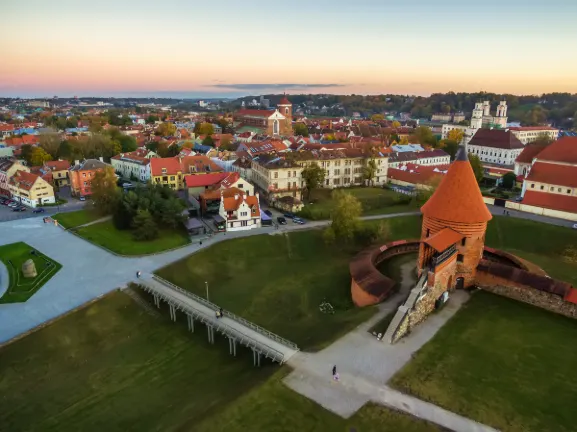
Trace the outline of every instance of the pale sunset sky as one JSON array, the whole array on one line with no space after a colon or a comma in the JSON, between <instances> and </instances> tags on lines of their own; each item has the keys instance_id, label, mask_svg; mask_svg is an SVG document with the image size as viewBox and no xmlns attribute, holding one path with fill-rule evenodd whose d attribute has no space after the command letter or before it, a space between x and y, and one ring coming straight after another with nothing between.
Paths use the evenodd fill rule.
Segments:
<instances>
[{"instance_id":1,"label":"pale sunset sky","mask_svg":"<svg viewBox=\"0 0 577 432\"><path fill-rule=\"evenodd\" d=\"M291 0L287 2L222 0L212 2L193 0L101 0L97 2L84 0L0 0L0 96L165 96L188 97L231 96L268 93L310 93L367 94L390 93L427 95L434 92L459 91L488 91L500 93L533 94L556 91L577 93L577 0L485 0L475 1L437 0Z\"/></svg>"}]
</instances>

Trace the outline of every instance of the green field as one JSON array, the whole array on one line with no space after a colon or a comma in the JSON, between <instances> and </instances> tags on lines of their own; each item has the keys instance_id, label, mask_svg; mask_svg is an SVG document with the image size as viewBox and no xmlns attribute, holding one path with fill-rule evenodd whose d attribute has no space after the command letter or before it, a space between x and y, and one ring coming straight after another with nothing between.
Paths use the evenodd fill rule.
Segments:
<instances>
[{"instance_id":1,"label":"green field","mask_svg":"<svg viewBox=\"0 0 577 432\"><path fill-rule=\"evenodd\" d=\"M577 412L574 407L577 402L577 374L574 366L577 362L577 345L573 342L577 334L577 321L512 300L484 292L478 292L415 356L390 382L398 389L504 431L568 432L576 430Z\"/></svg>"},{"instance_id":2,"label":"green field","mask_svg":"<svg viewBox=\"0 0 577 432\"><path fill-rule=\"evenodd\" d=\"M80 228L74 230L78 235L117 254L129 256L152 254L172 249L186 245L190 243L190 238L184 231L167 229L160 230L158 238L148 241L138 241L134 240L131 230L120 230L116 229L111 220L106 221Z\"/></svg>"},{"instance_id":3,"label":"green field","mask_svg":"<svg viewBox=\"0 0 577 432\"><path fill-rule=\"evenodd\" d=\"M360 248L352 246L328 245L322 240L322 230L311 230L278 235L266 235L254 236L222 242L161 269L156 273L175 284L202 296L206 295L206 281L209 285L210 300L235 313L295 342L303 349L318 349L354 328L375 313L375 308L355 308L351 302L350 287L349 261ZM395 218L385 222L389 224L392 238L416 237L419 231L418 216L404 219ZM334 315L323 314L319 310L320 303L325 299L337 309Z\"/></svg>"},{"instance_id":4,"label":"green field","mask_svg":"<svg viewBox=\"0 0 577 432\"><path fill-rule=\"evenodd\" d=\"M384 188L376 187L357 187L355 188L347 188L343 190L357 197L361 203L363 208L363 215L372 215L381 214L398 213L418 210L419 205L406 196ZM299 214L305 218L313 220L321 220L330 219L330 215L333 207L332 190L328 189L314 189L311 194L311 203L307 204Z\"/></svg>"},{"instance_id":5,"label":"green field","mask_svg":"<svg viewBox=\"0 0 577 432\"><path fill-rule=\"evenodd\" d=\"M158 316L150 314L124 293L116 292L99 301L5 347L0 349L0 423L2 430L13 431L165 431L248 431L255 432L338 431L348 432L355 426L359 432L382 431L434 431L439 429L429 424L378 406L368 405L348 420L344 420L284 386L280 381L289 370L268 364L260 368L252 367L252 355L248 349L239 349L236 359L228 354L228 344L224 338L217 337L215 346L207 344L205 330L200 324L196 333L189 333L182 315L175 324L169 320L167 310Z\"/></svg>"},{"instance_id":6,"label":"green field","mask_svg":"<svg viewBox=\"0 0 577 432\"><path fill-rule=\"evenodd\" d=\"M66 228L72 228L89 223L102 218L102 216L97 213L93 211L85 210L80 210L78 211L54 214L51 218L58 221L60 225Z\"/></svg>"},{"instance_id":7,"label":"green field","mask_svg":"<svg viewBox=\"0 0 577 432\"><path fill-rule=\"evenodd\" d=\"M42 254L27 244L22 242L0 246L0 259L7 268L9 278L8 285L8 289L0 299L0 303L10 303L25 302L31 297L49 280L59 271L62 266L57 262ZM24 278L22 271L22 264L29 259L33 259L36 269L38 275L34 278ZM36 251L34 255L30 254L32 250Z\"/></svg>"}]
</instances>

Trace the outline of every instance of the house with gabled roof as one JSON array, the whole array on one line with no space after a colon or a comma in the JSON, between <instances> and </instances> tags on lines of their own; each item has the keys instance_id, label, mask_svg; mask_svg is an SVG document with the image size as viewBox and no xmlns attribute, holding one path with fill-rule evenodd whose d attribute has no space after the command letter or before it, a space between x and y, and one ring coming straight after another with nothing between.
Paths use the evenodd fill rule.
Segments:
<instances>
[{"instance_id":1,"label":"house with gabled roof","mask_svg":"<svg viewBox=\"0 0 577 432\"><path fill-rule=\"evenodd\" d=\"M51 184L49 183L40 176L23 170L18 170L9 180L8 186L12 197L16 201L33 208L46 204L55 204L55 199L54 190Z\"/></svg>"},{"instance_id":2,"label":"house with gabled roof","mask_svg":"<svg viewBox=\"0 0 577 432\"><path fill-rule=\"evenodd\" d=\"M219 216L226 220L226 231L236 231L252 229L261 227L261 220L259 195L246 196L240 192L226 198L221 190L221 200L219 208Z\"/></svg>"}]
</instances>

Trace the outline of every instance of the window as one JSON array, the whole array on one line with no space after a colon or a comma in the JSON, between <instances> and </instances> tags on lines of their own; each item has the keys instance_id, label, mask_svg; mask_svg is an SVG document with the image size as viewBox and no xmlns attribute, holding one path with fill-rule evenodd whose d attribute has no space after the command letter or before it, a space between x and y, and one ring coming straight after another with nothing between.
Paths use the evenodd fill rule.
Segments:
<instances>
[{"instance_id":1,"label":"window","mask_svg":"<svg viewBox=\"0 0 577 432\"><path fill-rule=\"evenodd\" d=\"M428 238L430 234L430 229L427 229L426 234L426 238Z\"/></svg>"},{"instance_id":2,"label":"window","mask_svg":"<svg viewBox=\"0 0 577 432\"><path fill-rule=\"evenodd\" d=\"M291 176L291 172L289 170L288 172L288 178L292 177Z\"/></svg>"},{"instance_id":3,"label":"window","mask_svg":"<svg viewBox=\"0 0 577 432\"><path fill-rule=\"evenodd\" d=\"M464 246L466 245L466 237L464 237L461 242L461 245Z\"/></svg>"},{"instance_id":4,"label":"window","mask_svg":"<svg viewBox=\"0 0 577 432\"><path fill-rule=\"evenodd\" d=\"M334 175L340 175L340 169L335 169L334 171Z\"/></svg>"},{"instance_id":5,"label":"window","mask_svg":"<svg viewBox=\"0 0 577 432\"><path fill-rule=\"evenodd\" d=\"M248 225L248 221L241 221L241 226L246 227Z\"/></svg>"},{"instance_id":6,"label":"window","mask_svg":"<svg viewBox=\"0 0 577 432\"><path fill-rule=\"evenodd\" d=\"M558 192L561 193L562 189L561 191L561 188L558 188Z\"/></svg>"},{"instance_id":7,"label":"window","mask_svg":"<svg viewBox=\"0 0 577 432\"><path fill-rule=\"evenodd\" d=\"M531 183L531 185L532 190L535 186L534 182L532 185Z\"/></svg>"},{"instance_id":8,"label":"window","mask_svg":"<svg viewBox=\"0 0 577 432\"><path fill-rule=\"evenodd\" d=\"M326 179L325 181L325 185L327 185L328 187L329 183L329 179Z\"/></svg>"},{"instance_id":9,"label":"window","mask_svg":"<svg viewBox=\"0 0 577 432\"><path fill-rule=\"evenodd\" d=\"M544 190L544 186L542 184L540 187L540 190Z\"/></svg>"},{"instance_id":10,"label":"window","mask_svg":"<svg viewBox=\"0 0 577 432\"><path fill-rule=\"evenodd\" d=\"M83 173L82 176L84 179L86 177L86 173Z\"/></svg>"},{"instance_id":11,"label":"window","mask_svg":"<svg viewBox=\"0 0 577 432\"><path fill-rule=\"evenodd\" d=\"M241 212L241 216L246 217L248 213L246 212Z\"/></svg>"},{"instance_id":12,"label":"window","mask_svg":"<svg viewBox=\"0 0 577 432\"><path fill-rule=\"evenodd\" d=\"M162 168L162 174L166 174L167 173L167 169L166 168Z\"/></svg>"},{"instance_id":13,"label":"window","mask_svg":"<svg viewBox=\"0 0 577 432\"><path fill-rule=\"evenodd\" d=\"M172 181L176 180L175 179L175 176L171 176L170 179Z\"/></svg>"},{"instance_id":14,"label":"window","mask_svg":"<svg viewBox=\"0 0 577 432\"><path fill-rule=\"evenodd\" d=\"M273 186L274 189L278 189L278 183L274 183Z\"/></svg>"},{"instance_id":15,"label":"window","mask_svg":"<svg viewBox=\"0 0 577 432\"><path fill-rule=\"evenodd\" d=\"M340 179L337 178L333 180L333 184L335 185L339 185L340 183Z\"/></svg>"},{"instance_id":16,"label":"window","mask_svg":"<svg viewBox=\"0 0 577 432\"><path fill-rule=\"evenodd\" d=\"M567 194L570 194L571 193L571 189L567 189Z\"/></svg>"},{"instance_id":17,"label":"window","mask_svg":"<svg viewBox=\"0 0 577 432\"><path fill-rule=\"evenodd\" d=\"M293 188L296 188L297 187L297 183L295 182L293 182Z\"/></svg>"},{"instance_id":18,"label":"window","mask_svg":"<svg viewBox=\"0 0 577 432\"><path fill-rule=\"evenodd\" d=\"M293 171L293 177L296 177L297 176L296 171Z\"/></svg>"},{"instance_id":19,"label":"window","mask_svg":"<svg viewBox=\"0 0 577 432\"><path fill-rule=\"evenodd\" d=\"M457 257L457 261L458 263L462 263L463 262L463 258L464 258L462 254L458 254Z\"/></svg>"},{"instance_id":20,"label":"window","mask_svg":"<svg viewBox=\"0 0 577 432\"><path fill-rule=\"evenodd\" d=\"M274 178L277 179L278 177L278 172L274 172Z\"/></svg>"}]
</instances>

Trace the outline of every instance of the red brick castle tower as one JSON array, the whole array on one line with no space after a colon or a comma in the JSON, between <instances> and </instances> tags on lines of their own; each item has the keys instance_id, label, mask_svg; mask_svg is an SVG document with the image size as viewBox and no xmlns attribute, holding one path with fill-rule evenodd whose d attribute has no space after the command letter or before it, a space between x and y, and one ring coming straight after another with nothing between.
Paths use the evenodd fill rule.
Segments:
<instances>
[{"instance_id":1,"label":"red brick castle tower","mask_svg":"<svg viewBox=\"0 0 577 432\"><path fill-rule=\"evenodd\" d=\"M453 163L436 191L421 209L423 216L423 222L418 262L419 275L427 274L427 287L431 294L431 301L435 301L447 291L456 288L465 288L473 285L477 266L482 258L487 223L492 217L484 202L472 168L468 159L465 147L461 146Z\"/></svg>"},{"instance_id":2,"label":"red brick castle tower","mask_svg":"<svg viewBox=\"0 0 577 432\"><path fill-rule=\"evenodd\" d=\"M288 99L285 94L277 106L278 111L286 118L281 126L281 135L287 137L293 135L292 122L292 103Z\"/></svg>"}]
</instances>

